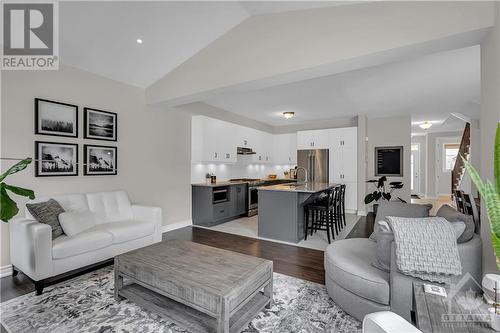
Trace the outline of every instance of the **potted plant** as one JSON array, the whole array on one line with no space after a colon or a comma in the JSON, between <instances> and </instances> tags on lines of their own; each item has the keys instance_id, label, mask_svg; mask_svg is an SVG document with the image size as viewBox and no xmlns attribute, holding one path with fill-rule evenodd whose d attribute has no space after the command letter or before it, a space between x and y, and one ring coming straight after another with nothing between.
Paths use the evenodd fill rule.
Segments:
<instances>
[{"instance_id":1,"label":"potted plant","mask_svg":"<svg viewBox=\"0 0 500 333\"><path fill-rule=\"evenodd\" d=\"M404 184L401 182L390 182L388 188L386 187L387 177L383 176L378 179L368 180L367 183L373 184L377 188L373 192L366 195L364 200L365 204L369 204L373 202L373 201L378 202L380 199L390 201L392 197L392 191L403 188ZM378 205L377 203L373 205L373 209L375 216L377 213ZM401 202L407 202L399 197L398 197Z\"/></svg>"},{"instance_id":2,"label":"potted plant","mask_svg":"<svg viewBox=\"0 0 500 333\"><path fill-rule=\"evenodd\" d=\"M24 169L31 163L32 159L31 158L27 158L17 163L2 174L0 176L0 218L3 222L7 222L18 213L19 209L15 201L11 199L8 192L11 192L15 194L33 199L35 198L34 192L31 190L7 184L4 181L7 176L14 174Z\"/></svg>"},{"instance_id":3,"label":"potted plant","mask_svg":"<svg viewBox=\"0 0 500 333\"><path fill-rule=\"evenodd\" d=\"M483 181L474 167L462 156L466 169L479 192L481 196L481 200L484 200L491 230L490 236L496 259L497 268L500 270L500 122L497 126L494 148L494 182L488 181L490 180ZM492 323L492 327L497 331L500 331L500 317L497 291L495 287L495 301L492 308L490 310L494 315Z\"/></svg>"}]
</instances>

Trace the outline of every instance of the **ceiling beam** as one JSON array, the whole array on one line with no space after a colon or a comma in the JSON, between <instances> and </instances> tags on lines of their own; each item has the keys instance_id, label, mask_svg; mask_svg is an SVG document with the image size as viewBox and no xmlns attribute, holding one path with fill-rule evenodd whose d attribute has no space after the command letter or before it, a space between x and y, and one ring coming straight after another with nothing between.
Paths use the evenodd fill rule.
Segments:
<instances>
[{"instance_id":1,"label":"ceiling beam","mask_svg":"<svg viewBox=\"0 0 500 333\"><path fill-rule=\"evenodd\" d=\"M146 89L146 99L149 104L164 103L170 105L179 105L210 98L220 93L237 92L259 89L391 62L431 53L478 44L495 21L490 2L375 2L372 3L316 9L250 17Z\"/></svg>"}]
</instances>

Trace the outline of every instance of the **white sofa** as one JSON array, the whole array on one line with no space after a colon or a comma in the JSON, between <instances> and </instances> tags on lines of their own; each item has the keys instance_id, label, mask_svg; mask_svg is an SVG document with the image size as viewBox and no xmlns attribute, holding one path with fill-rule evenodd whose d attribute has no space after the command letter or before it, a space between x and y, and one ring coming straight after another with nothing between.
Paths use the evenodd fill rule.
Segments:
<instances>
[{"instance_id":1,"label":"white sofa","mask_svg":"<svg viewBox=\"0 0 500 333\"><path fill-rule=\"evenodd\" d=\"M75 194L61 195L35 199L30 203L45 201L53 197L67 212L91 212L95 218L96 226L72 236L63 235L52 240L51 229L49 225L40 223L34 219L26 208L25 217L13 219L10 223L10 252L14 276L20 270L35 282L37 293L41 295L46 279L87 266L113 258L117 255L161 241L161 235L162 213L161 208L136 205L130 203L127 193L123 191L112 191L81 194Z\"/></svg>"}]
</instances>

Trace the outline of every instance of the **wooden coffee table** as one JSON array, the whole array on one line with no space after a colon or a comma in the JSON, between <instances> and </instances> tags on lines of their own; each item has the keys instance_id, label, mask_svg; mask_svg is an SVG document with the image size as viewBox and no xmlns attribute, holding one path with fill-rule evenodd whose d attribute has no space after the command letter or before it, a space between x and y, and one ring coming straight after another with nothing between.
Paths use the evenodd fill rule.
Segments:
<instances>
[{"instance_id":1,"label":"wooden coffee table","mask_svg":"<svg viewBox=\"0 0 500 333\"><path fill-rule=\"evenodd\" d=\"M115 258L115 283L114 296L117 301L123 297L147 309L158 313L191 332L240 332L265 307L270 307L272 303L273 281L273 265L270 261L187 241L176 240L162 242L120 255Z\"/></svg>"}]
</instances>

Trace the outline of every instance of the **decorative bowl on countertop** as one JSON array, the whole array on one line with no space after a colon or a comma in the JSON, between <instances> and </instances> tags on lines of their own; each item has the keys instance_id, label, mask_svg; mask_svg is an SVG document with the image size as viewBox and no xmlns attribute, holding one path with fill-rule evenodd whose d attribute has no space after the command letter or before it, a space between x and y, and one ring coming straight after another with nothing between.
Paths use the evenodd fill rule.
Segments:
<instances>
[{"instance_id":1,"label":"decorative bowl on countertop","mask_svg":"<svg viewBox=\"0 0 500 333\"><path fill-rule=\"evenodd\" d=\"M268 177L268 179L276 179L277 177L277 175L275 174L269 174Z\"/></svg>"}]
</instances>

